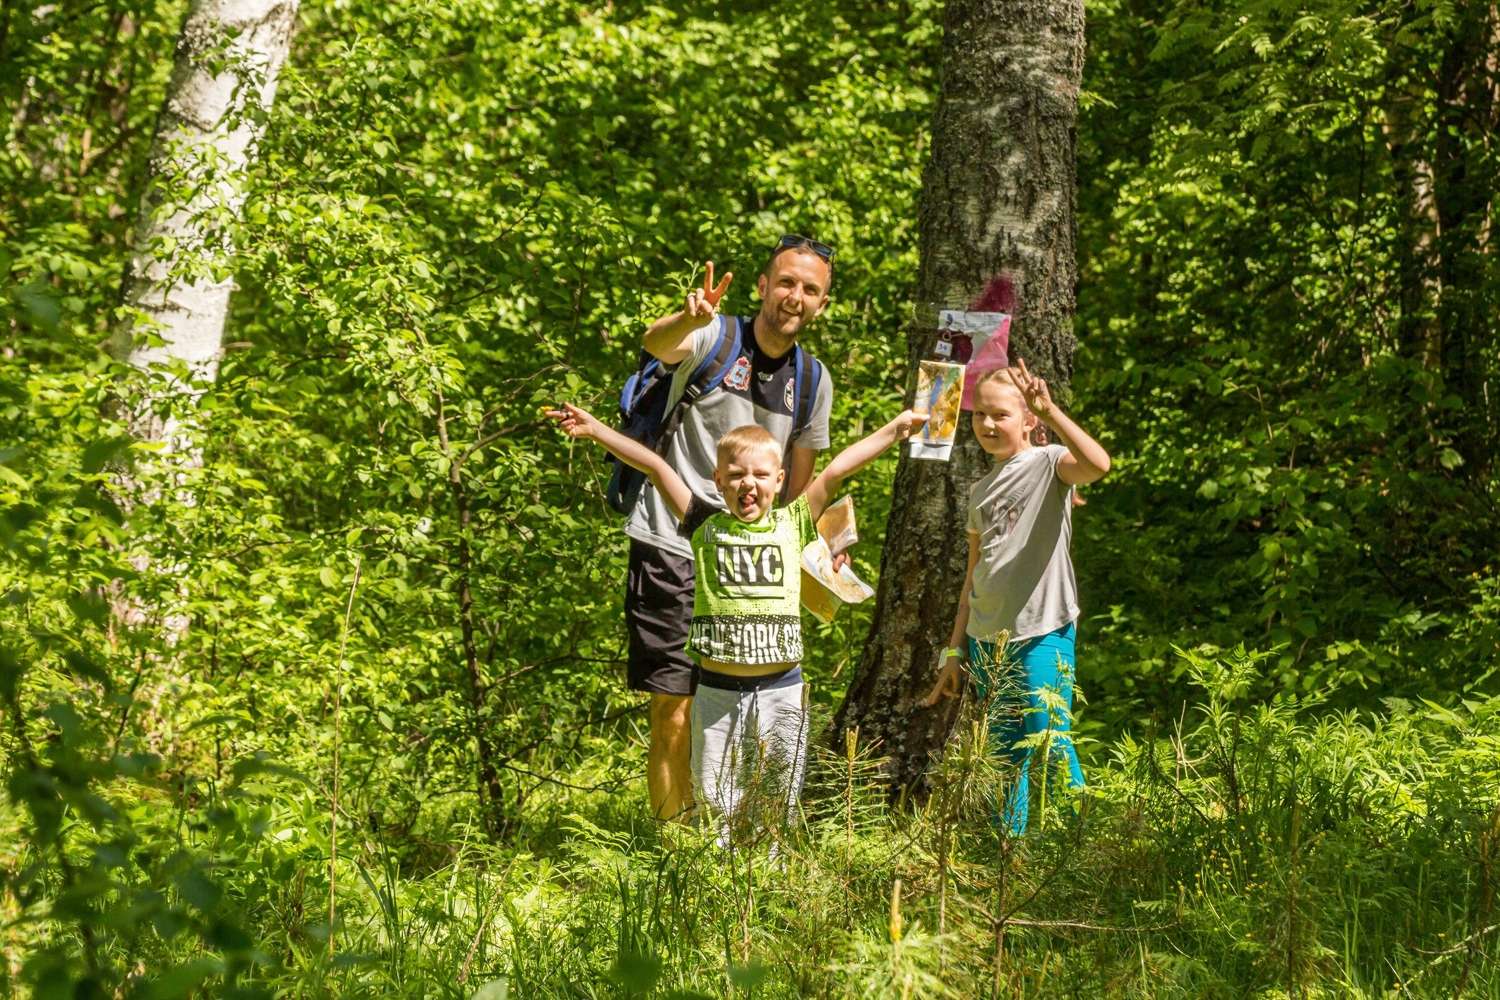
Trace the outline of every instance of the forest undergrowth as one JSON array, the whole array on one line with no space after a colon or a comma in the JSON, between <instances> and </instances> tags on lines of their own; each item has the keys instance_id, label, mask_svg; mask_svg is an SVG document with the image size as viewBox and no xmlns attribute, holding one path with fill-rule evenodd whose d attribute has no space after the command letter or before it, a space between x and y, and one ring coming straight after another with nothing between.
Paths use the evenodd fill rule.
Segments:
<instances>
[{"instance_id":1,"label":"forest undergrowth","mask_svg":"<svg viewBox=\"0 0 1500 1000\"><path fill-rule=\"evenodd\" d=\"M1197 692L1178 719L1150 722L1109 744L1086 748L1087 792L1046 806L1023 839L991 820L994 800L1011 776L990 752L976 706L966 705L924 797L890 801L875 746L817 750L800 814L789 825L765 824L723 848L709 831L647 820L639 789L586 790L612 767L598 758L555 784L508 844L491 843L473 819L453 814L444 838L423 843L383 837L359 818L369 806L355 789L342 798L336 862L331 865L328 788L263 755L242 760L221 781L188 785L145 753L86 766L34 747L37 767L11 783L19 808L3 812L7 869L36 873L26 892L4 902L5 992L49 996L321 996L566 997L1499 996L1500 698L1458 705L1392 704L1383 719L1248 698L1269 655L1238 650L1212 657L1180 650Z\"/></svg>"}]
</instances>

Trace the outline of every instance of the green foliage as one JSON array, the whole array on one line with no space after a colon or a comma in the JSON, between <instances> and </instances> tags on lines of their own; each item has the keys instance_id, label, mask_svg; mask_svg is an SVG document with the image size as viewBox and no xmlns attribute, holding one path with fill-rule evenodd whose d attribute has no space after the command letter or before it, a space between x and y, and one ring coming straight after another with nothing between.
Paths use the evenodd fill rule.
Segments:
<instances>
[{"instance_id":1,"label":"green foliage","mask_svg":"<svg viewBox=\"0 0 1500 1000\"><path fill-rule=\"evenodd\" d=\"M1079 574L1109 597L1090 673L1100 704L1155 703L1183 675L1171 672L1170 644L1255 642L1282 647L1267 690L1368 704L1381 693L1462 689L1485 674L1497 651L1492 634L1478 644L1450 640L1484 604L1495 570L1493 439L1489 396L1494 387L1493 309L1468 332L1436 322L1444 300L1428 294L1444 266L1473 263L1464 292L1491 302L1499 285L1493 256L1480 245L1427 245L1411 179L1425 173L1436 187L1457 185L1447 169L1496 178L1494 156L1478 137L1443 160L1441 121L1455 99L1442 93L1465 35L1445 7L1432 5L1249 2L1211 4L1102 4L1090 10L1091 88L1109 100L1086 114L1080 169L1085 276L1080 291L1080 398L1109 416L1106 437L1120 459L1106 502L1080 516ZM1461 339L1487 343L1456 368L1447 353ZM1476 431L1490 443L1461 455Z\"/></svg>"},{"instance_id":2,"label":"green foliage","mask_svg":"<svg viewBox=\"0 0 1500 1000\"><path fill-rule=\"evenodd\" d=\"M601 462L543 425L537 408L565 396L607 413L648 321L676 307L707 257L736 274L728 307L749 312L761 256L781 231L805 232L839 247L833 303L809 336L836 379L835 445L899 406L916 250L916 202L938 69L939 3L307 2L233 233L237 287L220 377L192 410L202 463L187 467L128 439L117 416L130 383L98 351L115 322L129 234L184 5L118 1L0 13L0 578L0 992L40 995L723 996L1494 994L1497 725L1492 681L1500 642L1500 580L1494 567L1494 257L1475 221L1499 187L1483 109L1452 87L1479 4L1090 2L1090 51L1080 131L1078 412L1110 444L1117 468L1077 513L1075 551L1084 597L1081 740L1091 785L1079 820L1055 814L1040 837L1003 842L988 815L1005 779L966 722L922 803L888 804L866 746L821 755L798 824L775 840L727 855L691 831L659 830L643 816L641 702L623 690L619 594L625 544L600 499ZM807 671L817 712L830 711L870 621L857 608L813 630ZM855 562L875 578L892 460L852 482L865 536ZM1429 257L1409 187L1424 163L1447 200ZM1473 329L1467 356L1430 331ZM158 486L150 503L123 504L130 483Z\"/></svg>"},{"instance_id":3,"label":"green foliage","mask_svg":"<svg viewBox=\"0 0 1500 1000\"><path fill-rule=\"evenodd\" d=\"M735 14L643 6L593 12L544 3L307 5L234 236L238 287L221 374L193 412L202 465L183 469L137 449L129 472L110 389L126 382L97 353L111 326L146 154L183 8L117 5L5 15L6 142L3 180L4 440L26 443L0 464L7 533L7 684L15 688L4 756L14 784L6 827L40 852L5 859L15 945L40 957L4 974L83 976L103 988L149 989L139 968L162 972L155 993L182 996L208 980L227 990L249 963L315 960L341 928L326 925L329 766L339 746L342 887L374 893L387 929L406 919L390 879L451 864L455 829L557 840L555 778L612 790L639 774L639 712L619 680L618 592L624 544L599 502L600 462L543 427L536 408L564 394L601 407L633 361L639 330L675 303L706 255L740 271L731 306L747 312L761 255L783 229L808 231L841 247L838 297L814 346L837 371L843 420L883 419L896 403L920 150L915 140L931 100L932 61L907 58L936 44L930 3L893 10L762 8ZM117 884L96 881L80 910L53 906L93 838L173 845L129 862ZM195 947L175 928L153 932L145 909L126 943L100 937L99 921L123 919L137 891L158 893L165 921L203 914ZM167 475L176 487L124 512L108 499L114 479ZM275 954L254 950L265 931L211 940L219 915L283 928ZM876 525L885 501L878 470L855 487ZM379 952L400 987L406 960L393 938ZM274 762L309 780L303 793L261 769ZM861 627L846 620L830 633L842 637L845 658ZM363 837L391 845L371 856Z\"/></svg>"},{"instance_id":4,"label":"green foliage","mask_svg":"<svg viewBox=\"0 0 1500 1000\"><path fill-rule=\"evenodd\" d=\"M101 414L107 407L106 383L98 371L46 378L5 378L5 423L26 446L9 450L0 502L0 617L5 638L0 648L0 712L4 718L7 805L0 809L4 866L6 961L0 981L27 983L38 997L103 995L129 979L144 996L183 996L212 976L227 996L262 995L242 985L247 974L268 960L244 922L244 901L255 897L260 844L287 769L251 755L211 775L187 773L161 752L172 731L141 720L164 709L141 684L166 651L143 630L122 643L118 628L124 593L143 578L124 554L133 529L109 493L110 476L131 462L135 450Z\"/></svg>"},{"instance_id":5,"label":"green foliage","mask_svg":"<svg viewBox=\"0 0 1500 1000\"><path fill-rule=\"evenodd\" d=\"M122 262L151 134L160 106L185 3L123 0L106 5L71 2L6 10L0 17L0 240L0 311L14 337L18 329L41 335L26 340L26 359L76 362L102 336L117 295Z\"/></svg>"},{"instance_id":6,"label":"green foliage","mask_svg":"<svg viewBox=\"0 0 1500 1000\"><path fill-rule=\"evenodd\" d=\"M803 814L768 853L764 844L722 850L707 833L648 825L637 802L634 834L597 825L614 807L603 794L577 796L561 849L544 856L496 848L464 835L450 862L427 872L403 868L377 845L364 846L363 874L340 889L342 961L331 966L262 910L264 948L288 957L261 981L275 991L404 995L647 996L999 996L1067 993L1162 997L1264 995L1413 996L1490 995L1499 985L1492 892L1500 833L1500 703L1489 699L1456 709L1405 704L1385 719L1316 714L1248 699L1273 657L1238 650L1220 659L1184 654L1183 665L1203 694L1180 723L1114 743L1075 816L1020 841L1007 838L990 816L1008 775L992 765L977 718L934 772L934 795L918 810L892 810L884 801L868 747L815 758Z\"/></svg>"}]
</instances>

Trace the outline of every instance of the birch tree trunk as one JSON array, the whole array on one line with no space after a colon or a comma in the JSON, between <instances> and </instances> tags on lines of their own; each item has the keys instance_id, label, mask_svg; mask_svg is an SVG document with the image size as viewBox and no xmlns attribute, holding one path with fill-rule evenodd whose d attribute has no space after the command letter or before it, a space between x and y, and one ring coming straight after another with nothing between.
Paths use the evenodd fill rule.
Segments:
<instances>
[{"instance_id":1,"label":"birch tree trunk","mask_svg":"<svg viewBox=\"0 0 1500 1000\"><path fill-rule=\"evenodd\" d=\"M233 284L229 267L234 249L229 235L243 205L243 176L273 99L278 75L288 53L298 0L194 0L179 38L172 77L158 123L124 293L124 316L114 331L110 349L117 358L143 370L180 362L180 372L150 379L145 397L137 400L131 415L132 431L141 439L162 441L179 448L176 419L163 413L162 402L189 400L217 375L224 325Z\"/></svg>"},{"instance_id":2,"label":"birch tree trunk","mask_svg":"<svg viewBox=\"0 0 1500 1000\"><path fill-rule=\"evenodd\" d=\"M116 472L115 497L125 508L154 504L183 482L185 472L201 464L201 448L186 416L204 387L216 379L231 290L232 228L243 206L243 176L272 102L279 72L288 52L298 0L193 0L178 40L172 75L157 124L125 283L121 316L111 336L110 353L139 371L121 390L121 412L133 437L165 446L152 458ZM151 625L169 645L187 630L187 615L174 601L146 601L126 594L118 580L109 588L114 620L132 628ZM128 557L137 570L170 581L184 569L176 560L141 550ZM194 497L182 490L180 501L191 505ZM157 547L143 535L147 548Z\"/></svg>"},{"instance_id":3,"label":"birch tree trunk","mask_svg":"<svg viewBox=\"0 0 1500 1000\"><path fill-rule=\"evenodd\" d=\"M1062 390L1071 375L1075 297L1075 148L1077 105L1085 47L1083 0L948 0L945 14L942 82L920 204L920 269L916 318L907 338L910 367L935 354L937 309L994 309L1014 294L1011 350ZM894 486L874 618L859 667L835 721L835 746L843 746L843 732L857 726L861 744L876 740L891 760L891 778L896 787L916 785L951 728L957 702L926 711L917 704L935 679L937 658L951 631L966 560L965 509L969 487L989 466L964 419L949 463L909 459L903 451Z\"/></svg>"}]
</instances>

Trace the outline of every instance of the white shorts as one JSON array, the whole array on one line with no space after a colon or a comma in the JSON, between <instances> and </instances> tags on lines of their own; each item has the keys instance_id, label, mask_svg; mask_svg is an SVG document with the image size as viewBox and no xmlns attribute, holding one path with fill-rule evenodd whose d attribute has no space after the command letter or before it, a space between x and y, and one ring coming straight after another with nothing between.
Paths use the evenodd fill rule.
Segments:
<instances>
[{"instance_id":1,"label":"white shorts","mask_svg":"<svg viewBox=\"0 0 1500 1000\"><path fill-rule=\"evenodd\" d=\"M782 826L790 819L800 795L804 772L808 734L803 680L799 666L781 674L743 679L701 670L692 706L692 767L698 806L706 809L717 829L720 846L728 846L731 836L751 838Z\"/></svg>"}]
</instances>

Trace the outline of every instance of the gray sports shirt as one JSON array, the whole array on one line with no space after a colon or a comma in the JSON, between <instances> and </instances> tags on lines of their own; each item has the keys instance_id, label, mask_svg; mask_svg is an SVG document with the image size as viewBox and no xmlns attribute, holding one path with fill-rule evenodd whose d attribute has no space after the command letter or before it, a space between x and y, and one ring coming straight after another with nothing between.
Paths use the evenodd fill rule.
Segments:
<instances>
[{"instance_id":1,"label":"gray sports shirt","mask_svg":"<svg viewBox=\"0 0 1500 1000\"><path fill-rule=\"evenodd\" d=\"M994 469L970 489L967 529L979 535L979 558L974 571L967 635L989 641L1000 629L1008 629L1012 640L1034 638L1051 632L1078 618L1077 587L1069 553L1071 533L1071 487L1057 476L1057 465L1068 449L1060 444L1025 449Z\"/></svg>"},{"instance_id":2,"label":"gray sports shirt","mask_svg":"<svg viewBox=\"0 0 1500 1000\"><path fill-rule=\"evenodd\" d=\"M808 426L802 434L794 437L794 368L791 351L779 359L763 355L754 339L749 318L742 320L742 353L727 370L722 384L689 407L663 455L696 495L709 504L723 506L723 500L713 480L717 442L722 435L735 427L752 423L762 426L786 448L789 442L820 451L829 445L829 418L833 396L832 381L825 366ZM626 523L626 536L691 559L690 540L679 535L677 522L652 484L648 480ZM712 350L720 329L732 319L723 315L693 333L691 352L675 369L669 402L679 399L691 374Z\"/></svg>"}]
</instances>

